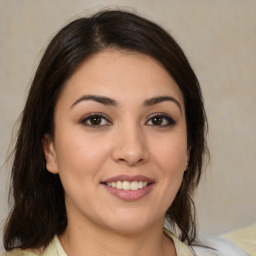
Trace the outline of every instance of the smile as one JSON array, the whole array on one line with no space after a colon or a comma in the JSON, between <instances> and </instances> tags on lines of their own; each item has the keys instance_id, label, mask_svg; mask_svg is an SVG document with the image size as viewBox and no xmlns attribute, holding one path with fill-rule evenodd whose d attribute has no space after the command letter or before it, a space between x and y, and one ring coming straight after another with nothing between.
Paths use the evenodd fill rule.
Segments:
<instances>
[{"instance_id":1,"label":"smile","mask_svg":"<svg viewBox=\"0 0 256 256\"><path fill-rule=\"evenodd\" d=\"M114 182L109 182L105 184L110 187L111 187L128 191L129 190L135 191L141 189L145 188L148 184L146 181L131 181L133 182L125 181L112 181Z\"/></svg>"},{"instance_id":2,"label":"smile","mask_svg":"<svg viewBox=\"0 0 256 256\"><path fill-rule=\"evenodd\" d=\"M153 190L155 183L155 181L145 176L139 175L132 176L124 175L119 175L102 181L101 183L106 189L108 191L116 197L124 201L129 201L127 202L136 201L140 199L141 199L147 195Z\"/></svg>"}]
</instances>

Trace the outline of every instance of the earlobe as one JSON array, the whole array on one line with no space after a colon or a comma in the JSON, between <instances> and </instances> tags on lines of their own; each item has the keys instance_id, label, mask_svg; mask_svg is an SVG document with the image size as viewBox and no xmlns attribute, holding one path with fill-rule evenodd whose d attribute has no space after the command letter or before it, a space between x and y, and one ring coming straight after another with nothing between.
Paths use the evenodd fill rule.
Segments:
<instances>
[{"instance_id":1,"label":"earlobe","mask_svg":"<svg viewBox=\"0 0 256 256\"><path fill-rule=\"evenodd\" d=\"M187 151L186 160L187 166L188 164L190 159L190 155L191 147L188 147Z\"/></svg>"},{"instance_id":2,"label":"earlobe","mask_svg":"<svg viewBox=\"0 0 256 256\"><path fill-rule=\"evenodd\" d=\"M188 164L190 159L190 146L187 151L186 158L186 164L185 171L183 172L187 172L188 168Z\"/></svg>"},{"instance_id":3,"label":"earlobe","mask_svg":"<svg viewBox=\"0 0 256 256\"><path fill-rule=\"evenodd\" d=\"M56 159L56 154L54 144L52 139L50 135L49 134L45 134L42 140L43 147L45 159L46 159L46 169L50 172L57 175L58 171Z\"/></svg>"}]
</instances>

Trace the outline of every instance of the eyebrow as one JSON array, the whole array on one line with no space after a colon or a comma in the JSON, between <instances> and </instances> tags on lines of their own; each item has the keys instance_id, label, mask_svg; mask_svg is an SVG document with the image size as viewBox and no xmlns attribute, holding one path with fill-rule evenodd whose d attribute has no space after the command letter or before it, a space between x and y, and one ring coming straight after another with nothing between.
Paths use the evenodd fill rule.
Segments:
<instances>
[{"instance_id":1,"label":"eyebrow","mask_svg":"<svg viewBox=\"0 0 256 256\"><path fill-rule=\"evenodd\" d=\"M102 104L104 105L117 107L119 105L116 100L112 99L108 97L96 95L84 95L73 103L70 108L70 109L72 108L79 103L83 101L91 100ZM168 96L156 96L158 97L154 97L147 99L143 102L143 106L153 106L160 103L167 101L169 101L175 103L178 107L181 113L182 113L182 111L181 104L175 98Z\"/></svg>"},{"instance_id":2,"label":"eyebrow","mask_svg":"<svg viewBox=\"0 0 256 256\"><path fill-rule=\"evenodd\" d=\"M85 95L83 96L74 102L71 106L71 108L72 108L79 103L83 101L90 100L100 103L104 105L111 106L118 106L117 102L114 100L108 97L95 95Z\"/></svg>"},{"instance_id":3,"label":"eyebrow","mask_svg":"<svg viewBox=\"0 0 256 256\"><path fill-rule=\"evenodd\" d=\"M152 106L166 101L170 101L176 104L178 107L181 113L182 113L181 103L180 105L179 101L172 97L168 96L158 96L156 97L150 98L144 101L143 105L146 106Z\"/></svg>"}]
</instances>

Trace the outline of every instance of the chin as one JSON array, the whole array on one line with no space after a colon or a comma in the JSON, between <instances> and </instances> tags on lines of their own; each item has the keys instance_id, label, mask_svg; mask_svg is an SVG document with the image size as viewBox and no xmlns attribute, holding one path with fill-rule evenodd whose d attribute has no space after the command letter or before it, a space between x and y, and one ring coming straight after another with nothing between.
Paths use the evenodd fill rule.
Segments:
<instances>
[{"instance_id":1,"label":"chin","mask_svg":"<svg viewBox=\"0 0 256 256\"><path fill-rule=\"evenodd\" d=\"M108 222L108 227L114 231L114 232L127 235L132 235L134 234L143 232L153 227L155 222L154 222L152 218L148 218L143 214L138 214L135 216L129 215L121 216L124 218L120 218L119 214L119 218L115 218L111 223L109 219Z\"/></svg>"},{"instance_id":2,"label":"chin","mask_svg":"<svg viewBox=\"0 0 256 256\"><path fill-rule=\"evenodd\" d=\"M147 230L148 230L149 227L145 225L140 225L142 224L138 223L132 225L128 225L123 223L121 226L117 226L111 227L114 232L120 234L124 235L129 236L135 235L143 232Z\"/></svg>"}]
</instances>

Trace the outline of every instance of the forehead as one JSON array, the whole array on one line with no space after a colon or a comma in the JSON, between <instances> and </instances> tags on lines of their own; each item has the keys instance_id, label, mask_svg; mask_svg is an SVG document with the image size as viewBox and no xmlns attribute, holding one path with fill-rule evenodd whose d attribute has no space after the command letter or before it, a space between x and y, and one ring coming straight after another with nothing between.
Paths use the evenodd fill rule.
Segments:
<instances>
[{"instance_id":1,"label":"forehead","mask_svg":"<svg viewBox=\"0 0 256 256\"><path fill-rule=\"evenodd\" d=\"M168 95L174 97L183 105L183 97L179 88L173 79L164 67L158 61L151 57L144 54L137 53L126 51L108 49L94 55L88 60L83 63L67 82L60 98L68 96L70 98L79 97L84 94L95 94L105 96L122 100L124 98L134 101L139 100L144 100L159 95Z\"/></svg>"}]
</instances>

